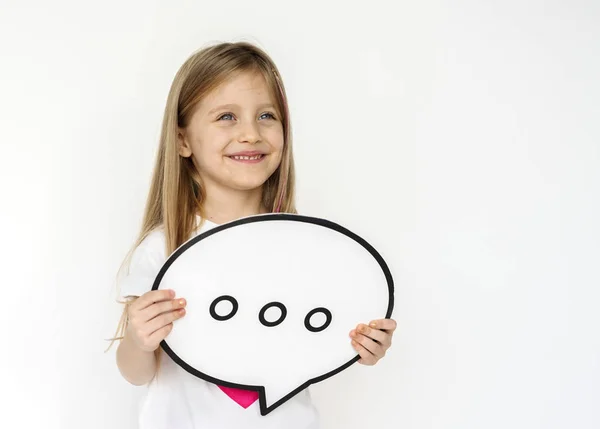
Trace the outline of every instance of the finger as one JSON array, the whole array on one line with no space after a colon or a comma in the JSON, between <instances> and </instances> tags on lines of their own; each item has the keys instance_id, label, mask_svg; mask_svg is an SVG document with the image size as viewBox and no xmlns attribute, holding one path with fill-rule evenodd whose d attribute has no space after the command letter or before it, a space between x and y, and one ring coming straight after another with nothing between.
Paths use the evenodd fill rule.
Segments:
<instances>
[{"instance_id":1,"label":"finger","mask_svg":"<svg viewBox=\"0 0 600 429\"><path fill-rule=\"evenodd\" d=\"M381 345L389 346L391 342L390 334L384 331L376 329L371 328L368 326L361 324L357 328L357 332L364 335L369 338L380 343Z\"/></svg>"},{"instance_id":2,"label":"finger","mask_svg":"<svg viewBox=\"0 0 600 429\"><path fill-rule=\"evenodd\" d=\"M154 290L144 294L140 297L132 304L132 308L138 311L146 308L157 302L159 302L175 298L175 292L172 290Z\"/></svg>"},{"instance_id":3,"label":"finger","mask_svg":"<svg viewBox=\"0 0 600 429\"><path fill-rule=\"evenodd\" d=\"M358 362L365 365L374 365L378 359L368 350L363 346L356 341L352 339L352 347L356 350L360 357Z\"/></svg>"},{"instance_id":4,"label":"finger","mask_svg":"<svg viewBox=\"0 0 600 429\"><path fill-rule=\"evenodd\" d=\"M384 357L385 351L382 345L363 335L355 332L353 336L352 335L353 340L361 345L371 353L378 358Z\"/></svg>"},{"instance_id":5,"label":"finger","mask_svg":"<svg viewBox=\"0 0 600 429\"><path fill-rule=\"evenodd\" d=\"M151 320L147 324L147 330L149 337L155 332L161 329L165 326L184 316L185 314L185 308L180 308L180 309L161 314Z\"/></svg>"},{"instance_id":6,"label":"finger","mask_svg":"<svg viewBox=\"0 0 600 429\"><path fill-rule=\"evenodd\" d=\"M146 322L154 318L160 314L186 307L187 302L182 298L177 299L165 301L155 303L150 306L139 312L139 317L141 321Z\"/></svg>"},{"instance_id":7,"label":"finger","mask_svg":"<svg viewBox=\"0 0 600 429\"><path fill-rule=\"evenodd\" d=\"M377 329L389 332L393 332L397 329L397 324L395 320L391 319L381 319L377 320L374 320L369 323L369 326L374 329Z\"/></svg>"},{"instance_id":8,"label":"finger","mask_svg":"<svg viewBox=\"0 0 600 429\"><path fill-rule=\"evenodd\" d=\"M149 340L152 344L156 344L159 345L161 341L165 339L172 330L173 326L173 323L169 323L153 333L149 336Z\"/></svg>"}]
</instances>

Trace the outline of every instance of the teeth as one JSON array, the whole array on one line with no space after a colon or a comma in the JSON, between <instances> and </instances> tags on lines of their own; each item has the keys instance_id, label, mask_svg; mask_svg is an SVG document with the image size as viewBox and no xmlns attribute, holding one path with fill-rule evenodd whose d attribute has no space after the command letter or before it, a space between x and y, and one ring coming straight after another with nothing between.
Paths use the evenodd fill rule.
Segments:
<instances>
[{"instance_id":1,"label":"teeth","mask_svg":"<svg viewBox=\"0 0 600 429\"><path fill-rule=\"evenodd\" d=\"M233 159L238 160L255 160L259 159L262 155L256 155L254 156L232 156Z\"/></svg>"}]
</instances>

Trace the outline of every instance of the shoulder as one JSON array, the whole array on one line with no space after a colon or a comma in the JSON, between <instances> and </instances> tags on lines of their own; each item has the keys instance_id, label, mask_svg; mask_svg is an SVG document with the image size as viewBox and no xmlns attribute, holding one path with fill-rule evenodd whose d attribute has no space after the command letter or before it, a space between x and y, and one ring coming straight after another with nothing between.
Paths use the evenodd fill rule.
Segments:
<instances>
[{"instance_id":1,"label":"shoulder","mask_svg":"<svg viewBox=\"0 0 600 429\"><path fill-rule=\"evenodd\" d=\"M136 249L136 251L144 252L154 254L164 254L165 250L166 238L164 228L158 227L152 231L147 234Z\"/></svg>"},{"instance_id":2,"label":"shoulder","mask_svg":"<svg viewBox=\"0 0 600 429\"><path fill-rule=\"evenodd\" d=\"M139 296L150 290L158 273L166 260L166 255L165 244L166 240L163 228L157 228L148 234L136 248L132 252L119 281L121 293L120 294L123 298L134 296Z\"/></svg>"},{"instance_id":3,"label":"shoulder","mask_svg":"<svg viewBox=\"0 0 600 429\"><path fill-rule=\"evenodd\" d=\"M163 264L166 259L166 251L165 247L166 241L165 234L163 228L157 228L149 233L133 251L130 263L130 268L140 268L140 266L149 265Z\"/></svg>"}]
</instances>

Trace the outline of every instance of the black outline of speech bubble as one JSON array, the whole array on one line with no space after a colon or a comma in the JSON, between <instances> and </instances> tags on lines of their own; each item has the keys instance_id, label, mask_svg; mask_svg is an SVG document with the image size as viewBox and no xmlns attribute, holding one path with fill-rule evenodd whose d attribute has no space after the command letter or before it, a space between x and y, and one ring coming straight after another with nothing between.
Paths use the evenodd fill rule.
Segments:
<instances>
[{"instance_id":1,"label":"black outline of speech bubble","mask_svg":"<svg viewBox=\"0 0 600 429\"><path fill-rule=\"evenodd\" d=\"M360 244L375 258L384 273L387 282L389 295L388 307L384 318L389 319L392 314L394 303L394 287L393 278L389 269L381 255L365 240L342 226L324 219L300 215L275 213L252 216L236 220L226 224L219 225L191 239L180 246L166 261L159 272L152 286L152 290L157 290L163 277L169 268L181 254L198 242L212 235L224 230L249 223L269 221L292 221L309 223L331 229L343 234ZM261 415L265 416L311 385L322 381L346 369L361 358L358 354L349 361L329 372L308 380L274 403L269 408L266 404L264 386L244 385L221 380L196 370L181 359L168 345L166 339L161 342L162 349L181 367L189 373L204 380L221 386L259 392L259 403Z\"/></svg>"}]
</instances>

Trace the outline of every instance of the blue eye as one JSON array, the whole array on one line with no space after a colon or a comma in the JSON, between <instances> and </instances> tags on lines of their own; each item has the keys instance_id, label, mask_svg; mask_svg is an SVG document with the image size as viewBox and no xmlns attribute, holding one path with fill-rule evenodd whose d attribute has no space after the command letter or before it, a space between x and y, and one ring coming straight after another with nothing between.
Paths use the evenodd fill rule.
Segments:
<instances>
[{"instance_id":1,"label":"blue eye","mask_svg":"<svg viewBox=\"0 0 600 429\"><path fill-rule=\"evenodd\" d=\"M222 115L217 119L219 120L223 120L223 119L227 120L231 120L233 119L233 115L230 113L226 113ZM231 119L226 119L229 117Z\"/></svg>"},{"instance_id":2,"label":"blue eye","mask_svg":"<svg viewBox=\"0 0 600 429\"><path fill-rule=\"evenodd\" d=\"M275 119L275 117L272 113L266 112L264 113L259 117L262 118L265 116L268 116L268 119Z\"/></svg>"}]
</instances>

